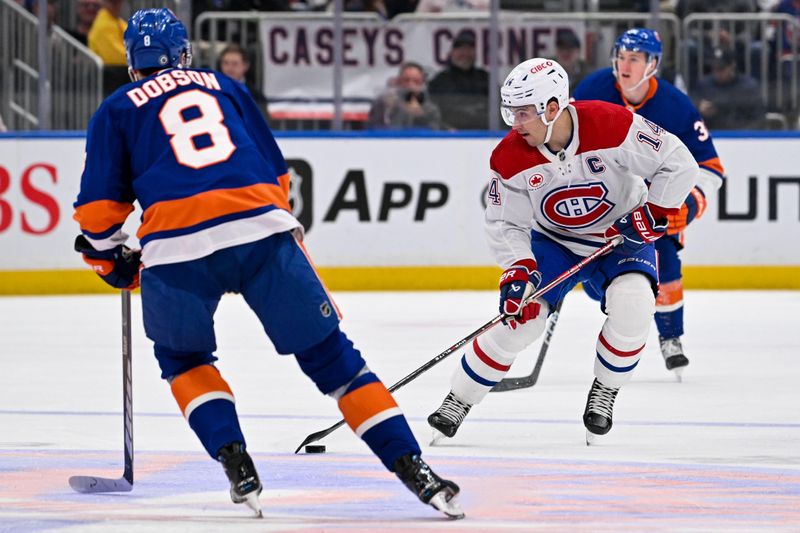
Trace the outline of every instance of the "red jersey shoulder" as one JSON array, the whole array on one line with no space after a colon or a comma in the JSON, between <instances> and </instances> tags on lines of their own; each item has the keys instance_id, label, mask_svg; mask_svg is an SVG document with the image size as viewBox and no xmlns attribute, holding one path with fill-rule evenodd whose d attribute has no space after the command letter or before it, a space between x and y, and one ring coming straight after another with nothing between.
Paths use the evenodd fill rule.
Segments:
<instances>
[{"instance_id":1,"label":"red jersey shoulder","mask_svg":"<svg viewBox=\"0 0 800 533\"><path fill-rule=\"evenodd\" d=\"M530 146L520 134L512 129L495 148L492 153L490 160L490 167L504 179L509 179L522 171L538 165L548 163L547 159L535 148Z\"/></svg>"},{"instance_id":2,"label":"red jersey shoulder","mask_svg":"<svg viewBox=\"0 0 800 533\"><path fill-rule=\"evenodd\" d=\"M633 113L624 107L612 103L590 100L588 101L577 101L572 104L576 108L579 125L579 148L578 153L616 147L620 146L627 136L633 120Z\"/></svg>"}]
</instances>

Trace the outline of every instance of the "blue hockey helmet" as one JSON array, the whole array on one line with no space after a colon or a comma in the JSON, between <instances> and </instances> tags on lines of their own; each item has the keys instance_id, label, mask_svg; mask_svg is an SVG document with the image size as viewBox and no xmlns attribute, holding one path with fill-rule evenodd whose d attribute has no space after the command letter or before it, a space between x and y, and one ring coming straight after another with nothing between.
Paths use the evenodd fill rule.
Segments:
<instances>
[{"instance_id":1,"label":"blue hockey helmet","mask_svg":"<svg viewBox=\"0 0 800 533\"><path fill-rule=\"evenodd\" d=\"M156 9L142 9L135 12L130 18L124 34L124 40L128 65L131 69L136 70L151 68L188 67L191 62L191 46L186 28L171 10L164 8Z\"/></svg>"},{"instance_id":2,"label":"blue hockey helmet","mask_svg":"<svg viewBox=\"0 0 800 533\"><path fill-rule=\"evenodd\" d=\"M633 28L626 31L619 36L615 42L612 54L612 62L615 62L618 52L622 50L645 53L647 57L647 61L655 60L655 67L650 75L654 75L660 65L663 51L661 39L657 31L645 28Z\"/></svg>"}]
</instances>

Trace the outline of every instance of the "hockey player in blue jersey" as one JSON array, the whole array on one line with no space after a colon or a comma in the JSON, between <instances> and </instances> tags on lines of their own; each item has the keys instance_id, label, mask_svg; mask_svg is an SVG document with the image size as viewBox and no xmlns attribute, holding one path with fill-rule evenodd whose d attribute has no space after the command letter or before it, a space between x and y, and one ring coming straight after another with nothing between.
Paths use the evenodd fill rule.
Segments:
<instances>
[{"instance_id":1,"label":"hockey player in blue jersey","mask_svg":"<svg viewBox=\"0 0 800 533\"><path fill-rule=\"evenodd\" d=\"M168 9L150 9L134 12L124 36L132 83L121 88L104 101L89 123L85 165L74 213L81 230L75 247L106 282L117 288L131 290L141 281L144 328L154 345L155 356L184 417L210 456L221 462L230 482L230 496L235 503L246 503L261 515L258 497L262 487L239 424L232 391L214 365L216 345L212 318L223 293L240 293L257 316L279 354L294 354L301 370L313 380L320 391L336 399L346 421L385 465L421 500L455 519L464 516L457 503L458 486L437 476L421 458L419 446L395 400L340 329L337 308L313 268L301 242L295 237L302 228L291 213L288 201L289 175L285 160L259 110L243 85L215 71L190 68L191 51L185 27ZM137 200L144 212L138 234L142 252L127 249L121 227Z\"/></svg>"},{"instance_id":2,"label":"hockey player in blue jersey","mask_svg":"<svg viewBox=\"0 0 800 533\"><path fill-rule=\"evenodd\" d=\"M721 186L724 172L710 135L700 115L688 97L668 82L656 76L662 57L662 45L658 32L648 29L634 28L625 32L616 40L612 55L612 67L599 70L583 80L575 90L573 96L575 100L600 100L621 105L655 123L677 136L689 149L699 166L696 184L684 202L679 213L670 217L666 236L656 242L660 280L655 315L661 350L667 369L675 372L679 380L683 369L689 363L682 346L681 337L684 333L683 292L680 253L684 245L684 230L689 223L702 216L707 204L707 199ZM602 280L594 279L583 284L586 292L596 300L600 300Z\"/></svg>"}]
</instances>

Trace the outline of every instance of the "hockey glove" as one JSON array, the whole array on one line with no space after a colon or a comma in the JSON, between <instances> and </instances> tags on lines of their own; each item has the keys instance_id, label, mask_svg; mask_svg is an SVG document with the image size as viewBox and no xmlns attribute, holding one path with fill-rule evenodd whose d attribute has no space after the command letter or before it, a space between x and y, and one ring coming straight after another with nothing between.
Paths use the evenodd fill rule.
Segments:
<instances>
[{"instance_id":1,"label":"hockey glove","mask_svg":"<svg viewBox=\"0 0 800 533\"><path fill-rule=\"evenodd\" d=\"M665 234L667 227L667 219L662 209L652 204L647 203L617 220L610 228L605 231L605 236L608 240L617 235L623 236L622 248L629 253L636 253ZM660 215L658 220L654 214Z\"/></svg>"},{"instance_id":2,"label":"hockey glove","mask_svg":"<svg viewBox=\"0 0 800 533\"><path fill-rule=\"evenodd\" d=\"M704 193L699 187L694 187L688 196L677 214L667 216L668 220L668 224L667 235L673 235L678 234L684 230L695 218L701 218L706 208L707 204Z\"/></svg>"},{"instance_id":3,"label":"hockey glove","mask_svg":"<svg viewBox=\"0 0 800 533\"><path fill-rule=\"evenodd\" d=\"M84 260L106 283L115 288L133 290L139 286L139 271L141 263L141 250L133 250L123 245L119 245L112 249L103 251L97 251L83 235L78 235L75 240L74 249L83 255Z\"/></svg>"},{"instance_id":4,"label":"hockey glove","mask_svg":"<svg viewBox=\"0 0 800 533\"><path fill-rule=\"evenodd\" d=\"M535 292L541 281L541 275L537 268L537 262L532 259L525 259L516 262L502 274L499 282L500 294L500 313L511 316L508 320L504 320L512 329L516 329L516 322L522 324L537 317L540 311L540 303L533 301L524 304L525 299Z\"/></svg>"}]
</instances>

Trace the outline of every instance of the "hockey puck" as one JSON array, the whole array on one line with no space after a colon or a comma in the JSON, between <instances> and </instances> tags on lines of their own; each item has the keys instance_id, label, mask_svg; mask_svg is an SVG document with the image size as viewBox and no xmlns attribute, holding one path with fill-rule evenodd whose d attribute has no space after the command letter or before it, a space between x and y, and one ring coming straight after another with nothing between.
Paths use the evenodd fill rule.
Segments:
<instances>
[{"instance_id":1,"label":"hockey puck","mask_svg":"<svg viewBox=\"0 0 800 533\"><path fill-rule=\"evenodd\" d=\"M325 453L326 451L326 446L324 445L309 445L305 446L305 452L309 454Z\"/></svg>"}]
</instances>

